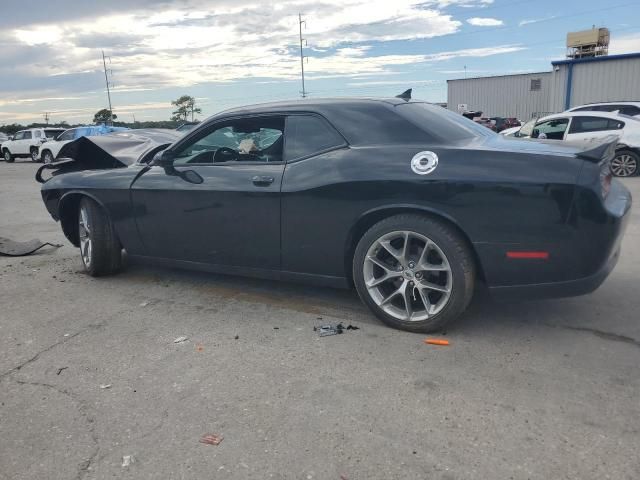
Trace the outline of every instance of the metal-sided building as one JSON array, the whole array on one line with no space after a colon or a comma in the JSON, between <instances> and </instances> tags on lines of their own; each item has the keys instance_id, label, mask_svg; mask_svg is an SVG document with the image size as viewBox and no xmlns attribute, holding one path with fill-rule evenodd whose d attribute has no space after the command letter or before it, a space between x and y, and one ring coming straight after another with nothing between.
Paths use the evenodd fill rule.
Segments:
<instances>
[{"instance_id":1,"label":"metal-sided building","mask_svg":"<svg viewBox=\"0 0 640 480\"><path fill-rule=\"evenodd\" d=\"M588 103L612 101L640 101L640 53L569 59L552 62L552 71L546 72L447 80L448 91L447 102L448 109L458 111L460 105L465 105L468 110L482 111L484 116L514 117L524 120L537 116L563 111L571 107Z\"/></svg>"}]
</instances>

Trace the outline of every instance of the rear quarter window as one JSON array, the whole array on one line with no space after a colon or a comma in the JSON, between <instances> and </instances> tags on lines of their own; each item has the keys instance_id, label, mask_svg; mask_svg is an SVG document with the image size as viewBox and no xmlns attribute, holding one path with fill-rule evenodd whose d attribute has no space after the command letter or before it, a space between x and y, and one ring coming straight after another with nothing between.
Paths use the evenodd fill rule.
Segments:
<instances>
[{"instance_id":1,"label":"rear quarter window","mask_svg":"<svg viewBox=\"0 0 640 480\"><path fill-rule=\"evenodd\" d=\"M319 117L311 115L293 115L287 118L285 156L288 161L306 157L323 152L335 147L345 146L345 142L341 135L325 120Z\"/></svg>"}]
</instances>

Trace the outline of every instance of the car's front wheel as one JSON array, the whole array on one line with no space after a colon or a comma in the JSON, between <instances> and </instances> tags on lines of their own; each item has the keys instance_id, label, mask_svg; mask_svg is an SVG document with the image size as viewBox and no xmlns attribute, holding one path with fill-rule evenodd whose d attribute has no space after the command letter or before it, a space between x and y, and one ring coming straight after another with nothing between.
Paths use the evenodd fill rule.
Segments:
<instances>
[{"instance_id":1,"label":"car's front wheel","mask_svg":"<svg viewBox=\"0 0 640 480\"><path fill-rule=\"evenodd\" d=\"M38 162L39 160L39 152L37 147L32 147L30 150L30 156L32 161L34 162Z\"/></svg>"},{"instance_id":2,"label":"car's front wheel","mask_svg":"<svg viewBox=\"0 0 640 480\"><path fill-rule=\"evenodd\" d=\"M14 158L10 151L9 150L5 148L3 154L5 162L9 163L13 163L14 162Z\"/></svg>"},{"instance_id":3,"label":"car's front wheel","mask_svg":"<svg viewBox=\"0 0 640 480\"><path fill-rule=\"evenodd\" d=\"M612 174L619 177L628 177L638 175L638 165L640 162L640 157L635 151L624 149L616 152L610 166Z\"/></svg>"},{"instance_id":4,"label":"car's front wheel","mask_svg":"<svg viewBox=\"0 0 640 480\"><path fill-rule=\"evenodd\" d=\"M45 150L42 154L42 159L45 164L49 164L53 163L54 159L52 154L49 150Z\"/></svg>"},{"instance_id":5,"label":"car's front wheel","mask_svg":"<svg viewBox=\"0 0 640 480\"><path fill-rule=\"evenodd\" d=\"M475 276L475 269L473 257L464 239L452 228L440 221L419 215L407 214L387 218L374 225L363 235L356 248L353 265L353 279L360 298L381 320L392 327L415 332L429 332L439 329L456 318L466 309L473 295Z\"/></svg>"},{"instance_id":6,"label":"car's front wheel","mask_svg":"<svg viewBox=\"0 0 640 480\"><path fill-rule=\"evenodd\" d=\"M98 205L93 199L83 198L80 203L78 218L78 233L81 257L85 270L92 276L108 275L117 271L121 268L122 258L122 248L117 238L112 224L103 208Z\"/></svg>"}]
</instances>

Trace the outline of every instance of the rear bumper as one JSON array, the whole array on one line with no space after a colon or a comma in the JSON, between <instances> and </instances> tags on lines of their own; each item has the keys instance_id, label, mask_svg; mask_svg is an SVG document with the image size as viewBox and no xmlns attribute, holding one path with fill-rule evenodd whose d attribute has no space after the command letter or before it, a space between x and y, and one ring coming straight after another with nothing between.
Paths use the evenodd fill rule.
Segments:
<instances>
[{"instance_id":1,"label":"rear bumper","mask_svg":"<svg viewBox=\"0 0 640 480\"><path fill-rule=\"evenodd\" d=\"M561 271L569 277L554 281L516 284L489 285L489 291L494 298L504 300L518 300L566 297L584 295L592 292L600 286L615 267L620 256L622 240L629 220L632 201L629 191L620 182L613 180L607 200L602 203L601 219L597 226L593 225L581 231L579 236L563 248L565 252L573 248L575 256L572 263L559 263L554 267L556 271ZM587 274L570 278L571 273L575 274L580 270L576 268L578 264L588 269Z\"/></svg>"},{"instance_id":2,"label":"rear bumper","mask_svg":"<svg viewBox=\"0 0 640 480\"><path fill-rule=\"evenodd\" d=\"M558 298L576 296L588 294L596 290L605 280L616 265L620 255L620 247L618 246L614 253L603 267L599 271L592 275L574 280L546 283L511 286L501 286L489 287L489 291L492 297L498 300L529 300L551 298Z\"/></svg>"}]
</instances>

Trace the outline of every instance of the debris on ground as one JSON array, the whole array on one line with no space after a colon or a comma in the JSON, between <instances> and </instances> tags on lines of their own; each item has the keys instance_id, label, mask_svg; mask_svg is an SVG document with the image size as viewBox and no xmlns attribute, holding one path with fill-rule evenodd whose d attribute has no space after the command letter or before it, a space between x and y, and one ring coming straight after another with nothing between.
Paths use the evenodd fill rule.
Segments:
<instances>
[{"instance_id":1,"label":"debris on ground","mask_svg":"<svg viewBox=\"0 0 640 480\"><path fill-rule=\"evenodd\" d=\"M182 343L188 340L188 337L186 336L181 336L174 339L173 343L177 344Z\"/></svg>"},{"instance_id":2,"label":"debris on ground","mask_svg":"<svg viewBox=\"0 0 640 480\"><path fill-rule=\"evenodd\" d=\"M236 340L240 339L239 338L239 335L237 335L233 338Z\"/></svg>"},{"instance_id":3,"label":"debris on ground","mask_svg":"<svg viewBox=\"0 0 640 480\"><path fill-rule=\"evenodd\" d=\"M62 371L68 369L68 367L59 367L57 371L57 375L60 375Z\"/></svg>"},{"instance_id":4,"label":"debris on ground","mask_svg":"<svg viewBox=\"0 0 640 480\"><path fill-rule=\"evenodd\" d=\"M424 341L425 344L436 345L445 346L449 346L449 341L444 339L427 338Z\"/></svg>"},{"instance_id":5,"label":"debris on ground","mask_svg":"<svg viewBox=\"0 0 640 480\"><path fill-rule=\"evenodd\" d=\"M202 443L215 446L219 445L222 441L224 437L220 435L214 434L205 434L200 438L199 442Z\"/></svg>"},{"instance_id":6,"label":"debris on ground","mask_svg":"<svg viewBox=\"0 0 640 480\"><path fill-rule=\"evenodd\" d=\"M128 467L132 464L135 463L135 459L133 455L126 455L122 457L122 467Z\"/></svg>"},{"instance_id":7,"label":"debris on ground","mask_svg":"<svg viewBox=\"0 0 640 480\"><path fill-rule=\"evenodd\" d=\"M200 343L199 343L197 344L196 345L196 351L201 352L204 350L204 345Z\"/></svg>"},{"instance_id":8,"label":"debris on ground","mask_svg":"<svg viewBox=\"0 0 640 480\"><path fill-rule=\"evenodd\" d=\"M279 327L273 327L274 330L279 330Z\"/></svg>"},{"instance_id":9,"label":"debris on ground","mask_svg":"<svg viewBox=\"0 0 640 480\"><path fill-rule=\"evenodd\" d=\"M18 256L24 256L29 255L46 246L57 248L63 247L59 244L54 244L47 242L43 242L38 239L34 239L26 242L17 242L6 238L0 237L0 255L17 257Z\"/></svg>"},{"instance_id":10,"label":"debris on ground","mask_svg":"<svg viewBox=\"0 0 640 480\"><path fill-rule=\"evenodd\" d=\"M139 304L140 307L145 307L149 305L150 303L149 301L145 301Z\"/></svg>"},{"instance_id":11,"label":"debris on ground","mask_svg":"<svg viewBox=\"0 0 640 480\"><path fill-rule=\"evenodd\" d=\"M100 387L100 389L108 389L112 387L112 385L110 384L101 384Z\"/></svg>"},{"instance_id":12,"label":"debris on ground","mask_svg":"<svg viewBox=\"0 0 640 480\"><path fill-rule=\"evenodd\" d=\"M337 324L328 324L317 327L315 325L313 328L314 331L317 331L320 337L329 336L340 334L344 333L345 330L358 330L361 328L350 324L345 328L341 322Z\"/></svg>"}]
</instances>

